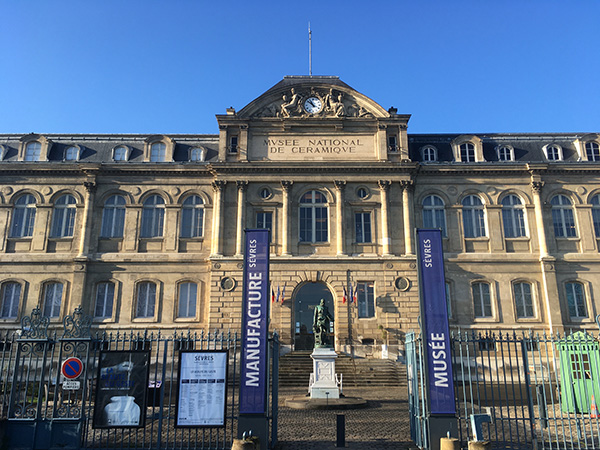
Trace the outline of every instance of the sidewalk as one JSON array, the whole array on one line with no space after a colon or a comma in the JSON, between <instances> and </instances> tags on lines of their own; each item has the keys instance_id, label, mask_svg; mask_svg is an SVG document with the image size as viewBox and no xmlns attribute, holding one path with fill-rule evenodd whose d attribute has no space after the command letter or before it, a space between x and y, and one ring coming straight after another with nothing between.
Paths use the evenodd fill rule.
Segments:
<instances>
[{"instance_id":1,"label":"sidewalk","mask_svg":"<svg viewBox=\"0 0 600 450\"><path fill-rule=\"evenodd\" d=\"M361 397L369 401L367 408L351 410L300 410L288 408L283 404L286 398L303 395L307 392L306 388L281 388L279 394L279 411L278 444L274 450L297 450L336 449L336 414L344 414L346 423L346 448L370 450L416 449L410 438L410 431L406 387L350 387L345 387L344 392L348 396Z\"/></svg>"}]
</instances>

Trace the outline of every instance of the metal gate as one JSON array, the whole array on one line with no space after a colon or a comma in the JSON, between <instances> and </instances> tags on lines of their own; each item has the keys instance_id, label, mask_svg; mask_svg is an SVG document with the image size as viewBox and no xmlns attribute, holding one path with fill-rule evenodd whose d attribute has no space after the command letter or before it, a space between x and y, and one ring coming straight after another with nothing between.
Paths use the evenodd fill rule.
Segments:
<instances>
[{"instance_id":1,"label":"metal gate","mask_svg":"<svg viewBox=\"0 0 600 450\"><path fill-rule=\"evenodd\" d=\"M474 439L470 416L481 414L489 416L490 423L483 423L483 437L491 442L493 449L600 449L600 417L596 395L600 389L600 353L599 338L583 332L577 332L566 335L543 335L507 333L454 332L451 339L458 428L462 448L467 448L469 441ZM407 332L406 342L409 397L409 409L412 439L420 448L427 448L427 410L425 402L421 335Z\"/></svg>"},{"instance_id":2,"label":"metal gate","mask_svg":"<svg viewBox=\"0 0 600 450\"><path fill-rule=\"evenodd\" d=\"M67 316L60 331L48 332L48 319L42 317L39 309L34 310L31 316L23 319L21 332L0 337L0 422L10 448L46 449L51 448L85 448L230 449L238 433L238 406L240 363L240 340L235 332L197 333L174 333L169 336L145 332L113 333L105 332L92 337L90 333L91 320L78 307L72 316ZM145 425L141 428L93 428L95 392L100 351L111 351L145 350L150 352L149 381L146 398ZM225 427L193 428L175 428L177 396L178 359L180 350L221 350L228 349L228 367ZM66 389L61 371L61 364L70 357L78 357L84 365L78 389ZM277 442L277 406L278 384L269 382L269 417L271 447ZM278 363L279 345L278 338L275 333L269 340L269 354L272 364L271 378L278 381Z\"/></svg>"}]
</instances>

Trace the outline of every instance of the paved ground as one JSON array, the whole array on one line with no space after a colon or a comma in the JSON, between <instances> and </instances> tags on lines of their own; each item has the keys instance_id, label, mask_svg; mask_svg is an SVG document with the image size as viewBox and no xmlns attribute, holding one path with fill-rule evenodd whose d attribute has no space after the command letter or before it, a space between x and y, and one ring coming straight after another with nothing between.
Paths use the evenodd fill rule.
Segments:
<instances>
[{"instance_id":1,"label":"paved ground","mask_svg":"<svg viewBox=\"0 0 600 450\"><path fill-rule=\"evenodd\" d=\"M369 405L364 409L348 410L300 410L288 408L283 404L286 398L304 395L306 388L280 388L279 429L278 436L279 442L275 450L297 450L336 449L336 432L337 414L344 414L346 418L346 448L371 450L416 449L410 438L410 433L406 387L373 387L359 388L345 387L344 392L347 396L361 397L369 401Z\"/></svg>"}]
</instances>

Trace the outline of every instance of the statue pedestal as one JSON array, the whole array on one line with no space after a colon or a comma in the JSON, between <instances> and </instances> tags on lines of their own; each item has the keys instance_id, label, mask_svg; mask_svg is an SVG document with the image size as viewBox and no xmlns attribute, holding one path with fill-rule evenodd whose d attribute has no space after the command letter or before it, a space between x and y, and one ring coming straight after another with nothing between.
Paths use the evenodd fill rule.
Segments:
<instances>
[{"instance_id":1,"label":"statue pedestal","mask_svg":"<svg viewBox=\"0 0 600 450\"><path fill-rule=\"evenodd\" d=\"M335 372L335 359L338 357L333 348L315 348L311 355L313 362L313 371L310 388L310 398L335 399L339 399L339 389L336 381Z\"/></svg>"}]
</instances>

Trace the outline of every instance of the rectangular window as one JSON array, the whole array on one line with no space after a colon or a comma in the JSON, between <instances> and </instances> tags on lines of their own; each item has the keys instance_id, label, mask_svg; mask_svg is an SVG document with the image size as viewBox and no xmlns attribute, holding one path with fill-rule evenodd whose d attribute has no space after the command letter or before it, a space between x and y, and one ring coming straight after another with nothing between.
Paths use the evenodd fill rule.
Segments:
<instances>
[{"instance_id":1,"label":"rectangular window","mask_svg":"<svg viewBox=\"0 0 600 450\"><path fill-rule=\"evenodd\" d=\"M566 286L567 301L569 313L570 317L579 319L588 317L586 305L586 301L583 286L581 283L574 282L572 283L567 283Z\"/></svg>"},{"instance_id":2,"label":"rectangular window","mask_svg":"<svg viewBox=\"0 0 600 450\"><path fill-rule=\"evenodd\" d=\"M356 287L357 291L358 317L361 318L369 318L374 317L375 313L374 302L374 282L359 282Z\"/></svg>"},{"instance_id":3,"label":"rectangular window","mask_svg":"<svg viewBox=\"0 0 600 450\"><path fill-rule=\"evenodd\" d=\"M302 207L299 209L300 219L300 231L299 240L302 242L312 242L312 214L313 208L309 207Z\"/></svg>"},{"instance_id":4,"label":"rectangular window","mask_svg":"<svg viewBox=\"0 0 600 450\"><path fill-rule=\"evenodd\" d=\"M100 318L111 318L112 316L114 300L115 285L111 282L98 283L97 289L95 311L95 317Z\"/></svg>"},{"instance_id":5,"label":"rectangular window","mask_svg":"<svg viewBox=\"0 0 600 450\"><path fill-rule=\"evenodd\" d=\"M0 312L1 313L0 318L17 318L21 291L21 284L14 282L8 282L3 284L2 289L2 308Z\"/></svg>"},{"instance_id":6,"label":"rectangular window","mask_svg":"<svg viewBox=\"0 0 600 450\"><path fill-rule=\"evenodd\" d=\"M60 316L61 307L62 301L63 287L63 283L47 283L44 288L44 300L43 317L56 318Z\"/></svg>"},{"instance_id":7,"label":"rectangular window","mask_svg":"<svg viewBox=\"0 0 600 450\"><path fill-rule=\"evenodd\" d=\"M197 284L189 282L187 283L181 283L179 286L179 292L178 317L182 318L186 318L195 317L196 313L197 293Z\"/></svg>"},{"instance_id":8,"label":"rectangular window","mask_svg":"<svg viewBox=\"0 0 600 450\"><path fill-rule=\"evenodd\" d=\"M487 283L473 283L472 287L472 291L474 306L474 312L475 318L489 318L493 317L492 312L490 292L490 285Z\"/></svg>"},{"instance_id":9,"label":"rectangular window","mask_svg":"<svg viewBox=\"0 0 600 450\"><path fill-rule=\"evenodd\" d=\"M272 240L273 232L273 213L269 211L260 211L262 212L257 212L256 217L256 229L267 229L270 231L269 236L269 242L273 241Z\"/></svg>"},{"instance_id":10,"label":"rectangular window","mask_svg":"<svg viewBox=\"0 0 600 450\"><path fill-rule=\"evenodd\" d=\"M156 284L149 282L146 282L138 284L136 318L154 318L156 296Z\"/></svg>"},{"instance_id":11,"label":"rectangular window","mask_svg":"<svg viewBox=\"0 0 600 450\"><path fill-rule=\"evenodd\" d=\"M391 152L396 152L398 151L397 138L396 136L388 136L388 150Z\"/></svg>"},{"instance_id":12,"label":"rectangular window","mask_svg":"<svg viewBox=\"0 0 600 450\"><path fill-rule=\"evenodd\" d=\"M238 151L238 136L231 136L230 139L230 143L229 152L232 153L237 153Z\"/></svg>"},{"instance_id":13,"label":"rectangular window","mask_svg":"<svg viewBox=\"0 0 600 450\"><path fill-rule=\"evenodd\" d=\"M531 285L528 283L515 283L513 287L514 291L515 304L516 308L517 318L530 318L534 317L534 312L532 296L531 289Z\"/></svg>"},{"instance_id":14,"label":"rectangular window","mask_svg":"<svg viewBox=\"0 0 600 450\"><path fill-rule=\"evenodd\" d=\"M371 212L361 212L355 214L356 243L372 243L371 226Z\"/></svg>"},{"instance_id":15,"label":"rectangular window","mask_svg":"<svg viewBox=\"0 0 600 450\"><path fill-rule=\"evenodd\" d=\"M315 207L315 242L327 242L328 238L328 231L327 208L323 207Z\"/></svg>"}]
</instances>

